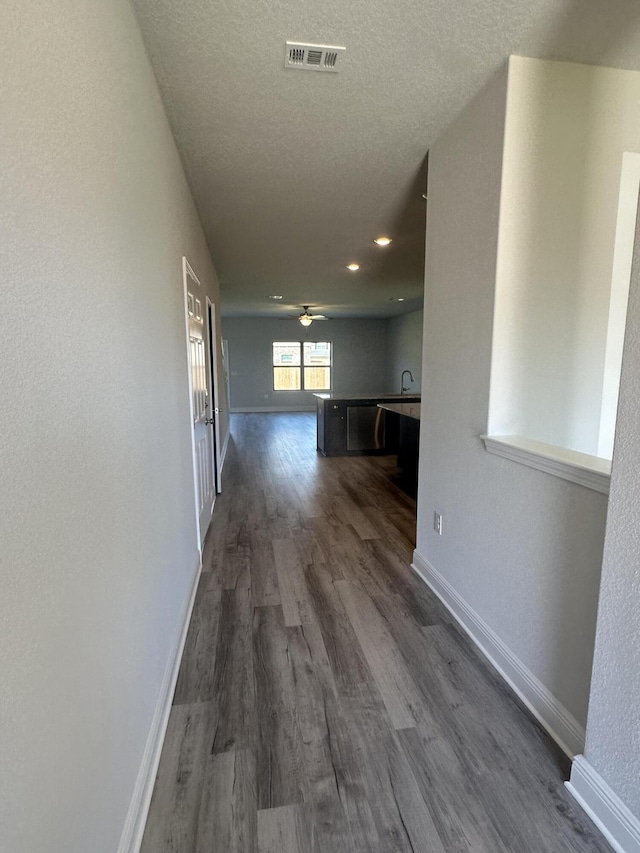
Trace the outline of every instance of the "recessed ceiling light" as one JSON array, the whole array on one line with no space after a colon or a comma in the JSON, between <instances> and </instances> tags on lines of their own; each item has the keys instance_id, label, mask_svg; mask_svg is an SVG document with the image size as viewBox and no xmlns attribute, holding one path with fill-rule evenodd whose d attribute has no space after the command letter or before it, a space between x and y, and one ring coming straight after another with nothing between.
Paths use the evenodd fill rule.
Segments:
<instances>
[{"instance_id":1,"label":"recessed ceiling light","mask_svg":"<svg viewBox=\"0 0 640 853\"><path fill-rule=\"evenodd\" d=\"M347 269L351 271L355 271L359 270L360 266L359 264L355 263L351 263L347 265Z\"/></svg>"},{"instance_id":2,"label":"recessed ceiling light","mask_svg":"<svg viewBox=\"0 0 640 853\"><path fill-rule=\"evenodd\" d=\"M396 301L401 302L405 301L405 298L403 297L391 297L387 300L390 301Z\"/></svg>"},{"instance_id":3,"label":"recessed ceiling light","mask_svg":"<svg viewBox=\"0 0 640 853\"><path fill-rule=\"evenodd\" d=\"M374 240L375 243L382 247L388 246L392 241L391 238L387 237L379 237Z\"/></svg>"},{"instance_id":4,"label":"recessed ceiling light","mask_svg":"<svg viewBox=\"0 0 640 853\"><path fill-rule=\"evenodd\" d=\"M282 300L284 296L280 295L270 295L268 298L272 300Z\"/></svg>"},{"instance_id":5,"label":"recessed ceiling light","mask_svg":"<svg viewBox=\"0 0 640 853\"><path fill-rule=\"evenodd\" d=\"M397 301L401 302L405 301L404 298L398 298Z\"/></svg>"}]
</instances>

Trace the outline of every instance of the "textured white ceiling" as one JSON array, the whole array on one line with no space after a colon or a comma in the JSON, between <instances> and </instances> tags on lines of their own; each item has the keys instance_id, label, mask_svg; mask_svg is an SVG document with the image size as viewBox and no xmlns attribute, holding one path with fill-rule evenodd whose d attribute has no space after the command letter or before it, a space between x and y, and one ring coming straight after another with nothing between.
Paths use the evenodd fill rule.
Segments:
<instances>
[{"instance_id":1,"label":"textured white ceiling","mask_svg":"<svg viewBox=\"0 0 640 853\"><path fill-rule=\"evenodd\" d=\"M511 53L632 68L640 68L640 2L634 0L396 0L164 0L132 0L221 280L224 315L274 315L307 303L331 316L390 316L421 305L423 274L425 157L430 144ZM347 48L338 74L309 73L282 67L286 39L343 45ZM371 242L381 233L393 236L393 244L383 251ZM355 275L344 268L352 260L362 264ZM268 301L268 294L283 294L282 304ZM404 303L388 301L403 296Z\"/></svg>"}]
</instances>

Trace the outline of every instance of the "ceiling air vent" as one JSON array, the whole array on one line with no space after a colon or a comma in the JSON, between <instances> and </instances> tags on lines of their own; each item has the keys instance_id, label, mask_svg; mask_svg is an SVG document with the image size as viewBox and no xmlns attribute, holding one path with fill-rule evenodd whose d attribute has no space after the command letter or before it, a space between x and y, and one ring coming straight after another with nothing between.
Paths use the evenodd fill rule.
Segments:
<instances>
[{"instance_id":1,"label":"ceiling air vent","mask_svg":"<svg viewBox=\"0 0 640 853\"><path fill-rule=\"evenodd\" d=\"M287 41L285 53L285 68L325 72L337 72L341 54L345 51L345 47L328 46L300 43Z\"/></svg>"}]
</instances>

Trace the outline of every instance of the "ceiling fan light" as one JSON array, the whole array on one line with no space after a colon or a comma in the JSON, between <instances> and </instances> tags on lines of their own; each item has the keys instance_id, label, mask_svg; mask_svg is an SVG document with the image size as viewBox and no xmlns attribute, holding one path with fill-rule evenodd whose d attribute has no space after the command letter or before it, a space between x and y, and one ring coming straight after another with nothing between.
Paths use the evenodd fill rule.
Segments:
<instances>
[{"instance_id":1,"label":"ceiling fan light","mask_svg":"<svg viewBox=\"0 0 640 853\"><path fill-rule=\"evenodd\" d=\"M299 321L302 325L306 327L310 326L312 322L312 318L307 315L302 314L299 318Z\"/></svg>"}]
</instances>

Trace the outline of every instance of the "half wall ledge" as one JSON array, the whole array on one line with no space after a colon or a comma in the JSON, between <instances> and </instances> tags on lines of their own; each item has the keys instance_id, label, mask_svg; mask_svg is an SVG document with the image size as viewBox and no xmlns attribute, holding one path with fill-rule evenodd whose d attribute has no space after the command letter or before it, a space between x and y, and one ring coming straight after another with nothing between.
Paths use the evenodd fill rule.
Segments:
<instances>
[{"instance_id":1,"label":"half wall ledge","mask_svg":"<svg viewBox=\"0 0 640 853\"><path fill-rule=\"evenodd\" d=\"M611 470L611 461L606 459L516 435L480 435L488 452L605 494L609 494Z\"/></svg>"}]
</instances>

